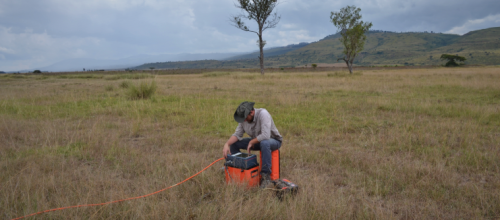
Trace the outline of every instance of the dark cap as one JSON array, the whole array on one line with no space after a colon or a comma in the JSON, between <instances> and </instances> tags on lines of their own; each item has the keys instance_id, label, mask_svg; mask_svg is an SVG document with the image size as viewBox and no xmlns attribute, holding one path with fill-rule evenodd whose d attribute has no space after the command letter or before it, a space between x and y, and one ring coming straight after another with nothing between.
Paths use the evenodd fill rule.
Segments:
<instances>
[{"instance_id":1,"label":"dark cap","mask_svg":"<svg viewBox=\"0 0 500 220\"><path fill-rule=\"evenodd\" d=\"M250 112L253 110L254 102L250 102L246 101L244 102L243 102L239 105L234 114L234 119L239 123L243 123Z\"/></svg>"}]
</instances>

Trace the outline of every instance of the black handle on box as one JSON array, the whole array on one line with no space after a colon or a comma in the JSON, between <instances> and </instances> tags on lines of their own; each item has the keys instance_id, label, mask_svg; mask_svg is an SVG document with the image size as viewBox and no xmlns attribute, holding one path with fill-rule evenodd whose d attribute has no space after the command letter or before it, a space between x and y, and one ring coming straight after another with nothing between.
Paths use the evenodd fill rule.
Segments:
<instances>
[{"instance_id":1,"label":"black handle on box","mask_svg":"<svg viewBox=\"0 0 500 220\"><path fill-rule=\"evenodd\" d=\"M257 169L251 172L251 178L253 178L257 176L258 169ZM256 175L253 174L256 173Z\"/></svg>"}]
</instances>

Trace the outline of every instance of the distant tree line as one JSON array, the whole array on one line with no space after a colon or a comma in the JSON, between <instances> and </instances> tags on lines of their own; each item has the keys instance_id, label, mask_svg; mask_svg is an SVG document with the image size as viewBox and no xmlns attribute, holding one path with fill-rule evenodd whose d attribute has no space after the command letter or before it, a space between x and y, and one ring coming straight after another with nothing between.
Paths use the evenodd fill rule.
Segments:
<instances>
[{"instance_id":1,"label":"distant tree line","mask_svg":"<svg viewBox=\"0 0 500 220\"><path fill-rule=\"evenodd\" d=\"M83 71L86 72L92 72L105 71L104 69L96 69L86 70L84 67Z\"/></svg>"}]
</instances>

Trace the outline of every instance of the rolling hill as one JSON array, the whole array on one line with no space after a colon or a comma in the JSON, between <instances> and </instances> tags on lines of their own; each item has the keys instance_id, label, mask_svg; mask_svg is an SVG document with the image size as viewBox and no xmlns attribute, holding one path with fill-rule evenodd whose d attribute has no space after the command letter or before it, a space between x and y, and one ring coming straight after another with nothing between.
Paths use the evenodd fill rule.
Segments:
<instances>
[{"instance_id":1,"label":"rolling hill","mask_svg":"<svg viewBox=\"0 0 500 220\"><path fill-rule=\"evenodd\" d=\"M26 70L22 70L19 72L33 72L33 70L38 69L44 71L58 72L71 71L80 71L84 68L88 70L97 69L124 69L133 66L140 65L147 62L186 61L212 59L220 59L220 60L243 54L241 53L217 53L195 54L183 53L185 54L170 54L148 55L142 54L120 59L99 59L83 58L69 59L58 62L48 66L35 68Z\"/></svg>"},{"instance_id":2,"label":"rolling hill","mask_svg":"<svg viewBox=\"0 0 500 220\"><path fill-rule=\"evenodd\" d=\"M380 31L373 31L367 34L367 38L364 49L354 62L358 65L440 65L444 63L440 58L441 54L456 54L467 58L466 64L483 65L500 65L500 26L481 30L473 31L461 36L459 35L436 33L417 33L413 32L405 33L400 33ZM343 47L338 39L340 35L336 34L325 37L320 41L308 44L301 47L282 48L265 50L265 67L296 66L302 66L313 63L338 63L337 59L343 57ZM155 63L146 64L136 67L136 69L146 69L150 67L161 68L258 68L258 59L244 59L257 56L251 54L247 54L221 61L213 60L181 62Z\"/></svg>"},{"instance_id":3,"label":"rolling hill","mask_svg":"<svg viewBox=\"0 0 500 220\"><path fill-rule=\"evenodd\" d=\"M264 50L264 57L268 57L277 56L288 53L288 52L299 49L308 45L310 44L308 43L303 43L305 42L302 43L289 45L282 47L276 47ZM260 55L260 53L261 52L257 51L252 53L231 57L224 60L241 60L258 58Z\"/></svg>"}]
</instances>

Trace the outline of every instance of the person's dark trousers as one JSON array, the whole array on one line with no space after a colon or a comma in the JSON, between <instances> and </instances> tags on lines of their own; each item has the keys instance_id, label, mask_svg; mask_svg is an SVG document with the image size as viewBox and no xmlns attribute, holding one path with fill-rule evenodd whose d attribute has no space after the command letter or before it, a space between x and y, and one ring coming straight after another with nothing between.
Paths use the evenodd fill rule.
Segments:
<instances>
[{"instance_id":1,"label":"person's dark trousers","mask_svg":"<svg viewBox=\"0 0 500 220\"><path fill-rule=\"evenodd\" d=\"M272 159L271 154L272 151L277 150L281 147L281 142L277 140L273 139L267 139L269 140L264 140L259 143L260 144L255 144L251 150L254 150L261 151L262 163L262 168L261 173L271 174L271 160ZM240 141L238 141L231 145L230 148L231 154L234 154L240 152L240 148L246 150L250 141L253 139L249 138L244 138Z\"/></svg>"}]
</instances>

